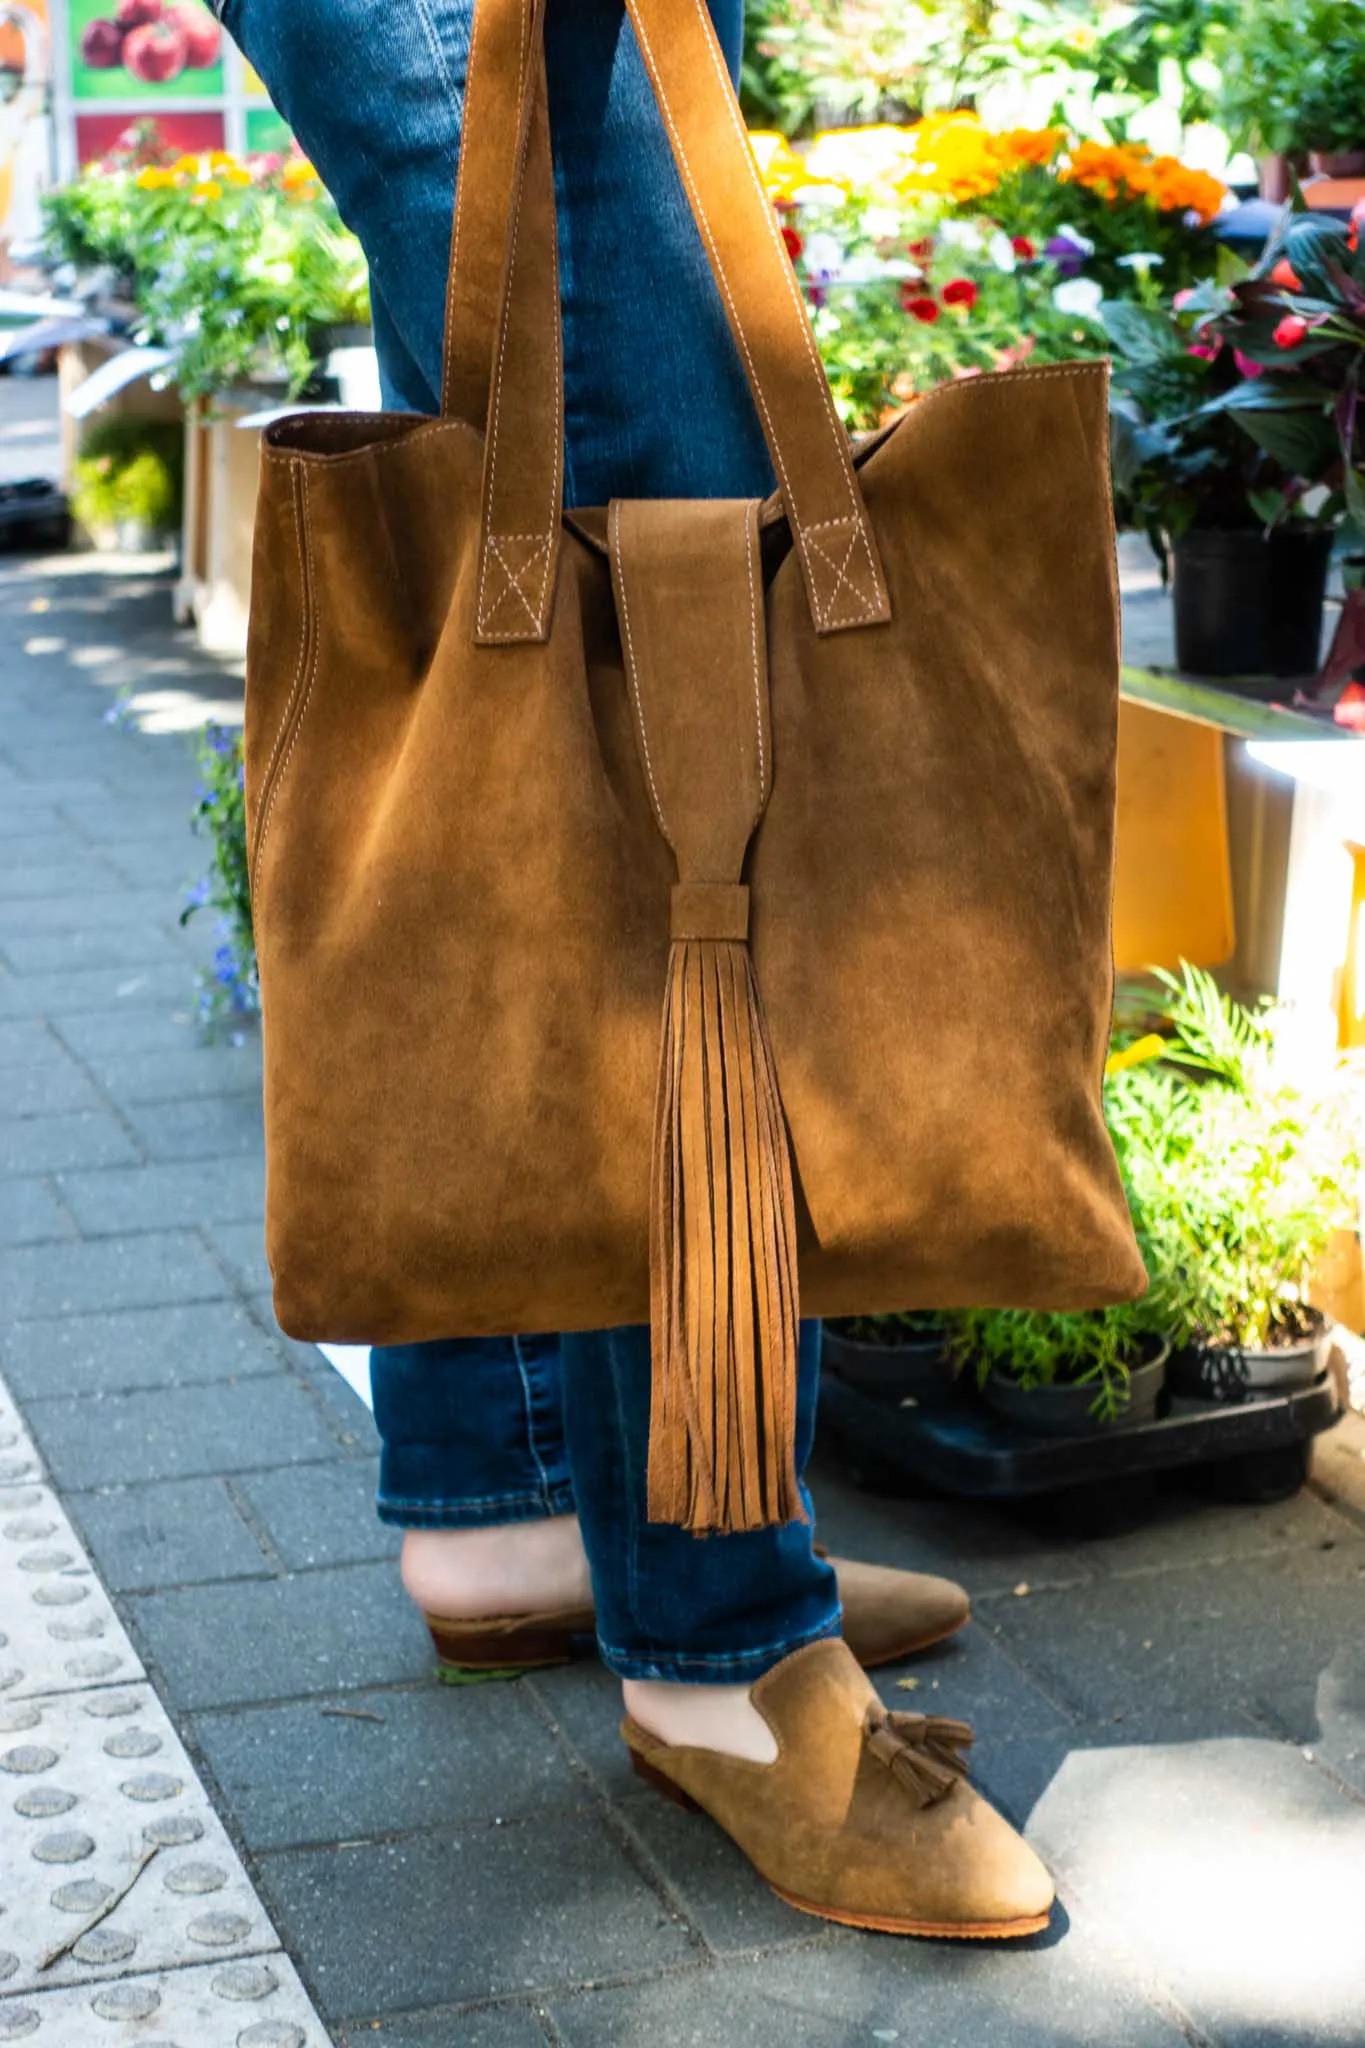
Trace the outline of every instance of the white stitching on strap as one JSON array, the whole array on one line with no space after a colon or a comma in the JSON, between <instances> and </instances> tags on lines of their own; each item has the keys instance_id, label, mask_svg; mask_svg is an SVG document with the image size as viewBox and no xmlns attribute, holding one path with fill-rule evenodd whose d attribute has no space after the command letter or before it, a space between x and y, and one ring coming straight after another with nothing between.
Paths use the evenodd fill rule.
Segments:
<instances>
[{"instance_id":1,"label":"white stitching on strap","mask_svg":"<svg viewBox=\"0 0 1365 2048\"><path fill-rule=\"evenodd\" d=\"M750 530L748 512L746 508L744 538L749 591L751 640L758 753L759 785L758 805L753 823L755 827L762 814L767 797L767 782L758 627L758 598L755 587L754 558L757 548L757 534Z\"/></svg>"},{"instance_id":2,"label":"white stitching on strap","mask_svg":"<svg viewBox=\"0 0 1365 2048\"><path fill-rule=\"evenodd\" d=\"M866 545L860 526L852 520L820 522L823 529L852 527L842 561L836 561L833 555L818 541L811 540L810 547L835 573L836 579L833 587L824 603L825 618L832 618L841 590L847 590L848 595L860 608L864 614L871 614L875 609L874 604L849 581L848 571L855 549L861 540Z\"/></svg>"},{"instance_id":3,"label":"white stitching on strap","mask_svg":"<svg viewBox=\"0 0 1365 2048\"><path fill-rule=\"evenodd\" d=\"M489 622L511 594L515 593L527 613L535 633L539 633L539 615L531 603L522 585L522 578L541 561L540 597L543 602L545 578L548 573L551 536L534 534L498 535L489 534L487 546L496 556L506 578L506 587L490 600L487 613L480 618L480 632L489 627ZM536 545L518 569L514 569L503 550L504 544L533 541Z\"/></svg>"},{"instance_id":4,"label":"white stitching on strap","mask_svg":"<svg viewBox=\"0 0 1365 2048\"><path fill-rule=\"evenodd\" d=\"M626 646L626 673L635 705L650 792L661 829L672 847L672 840L654 775L629 614L624 560L620 548L620 500L613 500L610 512L612 554L616 567L621 597L621 618Z\"/></svg>"},{"instance_id":5,"label":"white stitching on strap","mask_svg":"<svg viewBox=\"0 0 1365 2048\"><path fill-rule=\"evenodd\" d=\"M508 264L508 281L494 382L492 416L488 454L488 485L484 515L488 528L483 549L477 609L477 631L481 634L492 630L488 621L507 593L503 592L490 608L484 600L489 554L497 548L491 528L497 494L497 457L507 334L517 263L521 212L526 180L526 157L529 153L531 129L527 131L527 151L520 158ZM553 544L560 498L563 451L563 390L561 318L557 299L552 324L554 333L556 430L549 513L544 541L547 552L539 606L543 610L553 556ZM502 636L519 639L539 638L543 629L540 615L528 603L500 554L498 559L531 613L533 631ZM551 275L558 276L557 226L552 226L551 245L553 260ZM542 92L544 82L538 77L532 90ZM533 536L500 536L504 538L529 538ZM533 110L532 126L537 117Z\"/></svg>"},{"instance_id":6,"label":"white stitching on strap","mask_svg":"<svg viewBox=\"0 0 1365 2048\"><path fill-rule=\"evenodd\" d=\"M252 890L257 886L266 839L280 789L284 782L311 698L319 667L320 627L320 607L317 602L311 525L309 521L307 471L301 471L303 527L306 539L307 574L302 601L305 620L311 623L312 651L306 690L294 724L287 750L277 772L257 842L251 875Z\"/></svg>"}]
</instances>

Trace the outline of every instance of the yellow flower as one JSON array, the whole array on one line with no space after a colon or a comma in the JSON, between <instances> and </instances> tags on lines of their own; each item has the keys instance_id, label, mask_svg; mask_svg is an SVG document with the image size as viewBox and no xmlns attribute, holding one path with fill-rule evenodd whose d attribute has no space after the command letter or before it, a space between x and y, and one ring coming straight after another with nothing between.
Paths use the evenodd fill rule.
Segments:
<instances>
[{"instance_id":1,"label":"yellow flower","mask_svg":"<svg viewBox=\"0 0 1365 2048\"><path fill-rule=\"evenodd\" d=\"M215 150L210 153L208 161L210 169L216 171L228 170L234 166L235 160L231 154L223 150Z\"/></svg>"},{"instance_id":2,"label":"yellow flower","mask_svg":"<svg viewBox=\"0 0 1365 2048\"><path fill-rule=\"evenodd\" d=\"M1110 1054L1104 1070L1107 1077L1162 1057L1166 1051L1166 1042L1160 1035L1153 1033L1142 1037L1126 1048Z\"/></svg>"},{"instance_id":3,"label":"yellow flower","mask_svg":"<svg viewBox=\"0 0 1365 2048\"><path fill-rule=\"evenodd\" d=\"M751 132L749 139L765 189L775 202L790 201L801 186L808 182L802 160L792 150L785 137L766 131Z\"/></svg>"},{"instance_id":4,"label":"yellow flower","mask_svg":"<svg viewBox=\"0 0 1365 2048\"><path fill-rule=\"evenodd\" d=\"M171 170L154 166L148 166L138 173L135 183L138 188L144 190L160 190L175 186L177 182L175 175Z\"/></svg>"},{"instance_id":5,"label":"yellow flower","mask_svg":"<svg viewBox=\"0 0 1365 2048\"><path fill-rule=\"evenodd\" d=\"M301 157L293 157L285 165L281 173L281 182L286 191L302 191L318 182L317 174L311 162Z\"/></svg>"},{"instance_id":6,"label":"yellow flower","mask_svg":"<svg viewBox=\"0 0 1365 2048\"><path fill-rule=\"evenodd\" d=\"M178 158L172 168L175 174L182 177L198 177L200 169L200 159L197 155L185 154Z\"/></svg>"},{"instance_id":7,"label":"yellow flower","mask_svg":"<svg viewBox=\"0 0 1365 2048\"><path fill-rule=\"evenodd\" d=\"M223 169L222 175L226 183L234 187L242 187L249 186L252 182L251 174L245 167L235 164L231 164Z\"/></svg>"},{"instance_id":8,"label":"yellow flower","mask_svg":"<svg viewBox=\"0 0 1365 2048\"><path fill-rule=\"evenodd\" d=\"M223 197L223 186L216 180L211 179L197 181L191 194L193 200L204 202L214 201Z\"/></svg>"}]
</instances>

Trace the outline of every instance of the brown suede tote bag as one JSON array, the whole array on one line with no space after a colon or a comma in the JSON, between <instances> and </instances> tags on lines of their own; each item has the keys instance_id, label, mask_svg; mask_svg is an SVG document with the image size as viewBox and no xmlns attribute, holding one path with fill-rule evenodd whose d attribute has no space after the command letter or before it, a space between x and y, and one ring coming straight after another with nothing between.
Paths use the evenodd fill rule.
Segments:
<instances>
[{"instance_id":1,"label":"brown suede tote bag","mask_svg":"<svg viewBox=\"0 0 1365 2048\"><path fill-rule=\"evenodd\" d=\"M623 503L564 516L557 263L539 0L478 0L471 53L449 290L445 417L322 414L282 420L264 435L248 667L245 788L264 1023L268 1249L281 1325L302 1338L371 1342L652 1323L650 1515L697 1529L756 1527L801 1513L792 1458L797 1316L978 1304L1083 1308L1132 1297L1145 1282L1100 1104L1113 987L1110 937L1118 654L1103 363L985 375L929 394L855 455L841 429L702 0L629 0L630 13L762 420L781 487L770 502Z\"/></svg>"}]
</instances>

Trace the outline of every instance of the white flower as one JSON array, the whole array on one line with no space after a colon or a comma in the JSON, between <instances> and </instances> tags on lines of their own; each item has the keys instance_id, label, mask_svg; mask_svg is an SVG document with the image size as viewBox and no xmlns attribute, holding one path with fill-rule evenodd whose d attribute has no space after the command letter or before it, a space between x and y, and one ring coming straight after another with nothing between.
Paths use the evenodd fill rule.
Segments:
<instances>
[{"instance_id":1,"label":"white flower","mask_svg":"<svg viewBox=\"0 0 1365 2048\"><path fill-rule=\"evenodd\" d=\"M1153 252L1132 252L1116 258L1118 264L1145 275L1155 268L1161 266L1164 260L1160 254Z\"/></svg>"},{"instance_id":2,"label":"white flower","mask_svg":"<svg viewBox=\"0 0 1365 2048\"><path fill-rule=\"evenodd\" d=\"M939 223L937 234L940 242L968 253L979 253L985 246L985 241L980 231L970 222L949 220Z\"/></svg>"},{"instance_id":3,"label":"white flower","mask_svg":"<svg viewBox=\"0 0 1365 2048\"><path fill-rule=\"evenodd\" d=\"M1054 289L1052 296L1054 306L1062 313L1087 318L1097 317L1104 295L1101 285L1094 279L1081 277L1060 282Z\"/></svg>"},{"instance_id":4,"label":"white flower","mask_svg":"<svg viewBox=\"0 0 1365 2048\"><path fill-rule=\"evenodd\" d=\"M1065 237L1082 255L1089 256L1095 253L1095 242L1069 224L1063 223L1055 231L1058 236Z\"/></svg>"},{"instance_id":5,"label":"white flower","mask_svg":"<svg viewBox=\"0 0 1365 2048\"><path fill-rule=\"evenodd\" d=\"M814 232L806 238L804 256L807 273L815 277L831 274L838 271L844 261L844 251L842 245L836 237L826 232Z\"/></svg>"},{"instance_id":6,"label":"white flower","mask_svg":"<svg viewBox=\"0 0 1365 2048\"><path fill-rule=\"evenodd\" d=\"M991 260L998 269L1006 273L1013 273L1017 266L1017 259L1010 237L998 229L991 237L988 247Z\"/></svg>"}]
</instances>

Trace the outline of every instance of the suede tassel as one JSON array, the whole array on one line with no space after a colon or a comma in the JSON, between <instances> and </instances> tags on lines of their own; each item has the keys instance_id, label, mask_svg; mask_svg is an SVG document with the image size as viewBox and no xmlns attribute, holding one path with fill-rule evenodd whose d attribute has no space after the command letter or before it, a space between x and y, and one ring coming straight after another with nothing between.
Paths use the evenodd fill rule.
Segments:
<instances>
[{"instance_id":1,"label":"suede tassel","mask_svg":"<svg viewBox=\"0 0 1365 2048\"><path fill-rule=\"evenodd\" d=\"M648 1518L701 1532L751 1530L805 1516L795 1466L798 1293L792 1175L776 1073L747 942L732 928L729 936L678 936L678 904L711 892L675 892L675 935L670 951L656 1110L652 1205L652 1399L648 1470ZM747 890L716 889L716 898L743 899L747 928ZM711 920L682 918L683 928Z\"/></svg>"}]
</instances>

